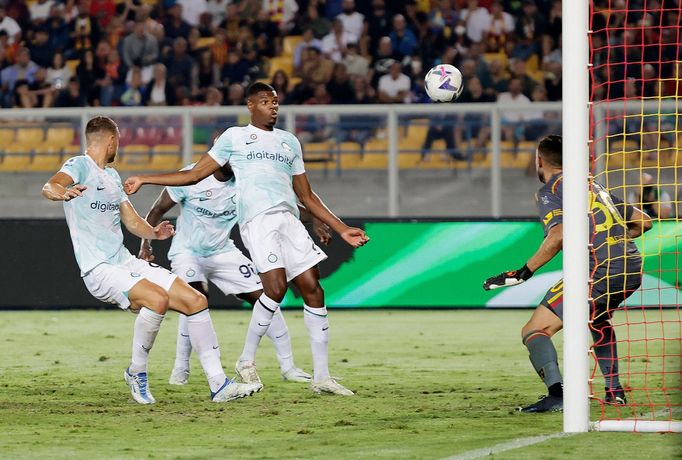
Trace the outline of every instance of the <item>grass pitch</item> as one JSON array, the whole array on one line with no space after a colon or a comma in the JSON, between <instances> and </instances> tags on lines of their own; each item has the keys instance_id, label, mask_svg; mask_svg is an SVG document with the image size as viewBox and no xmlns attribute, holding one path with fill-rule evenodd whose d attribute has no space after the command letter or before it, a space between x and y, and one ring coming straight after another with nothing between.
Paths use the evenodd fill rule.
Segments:
<instances>
[{"instance_id":1,"label":"grass pitch","mask_svg":"<svg viewBox=\"0 0 682 460\"><path fill-rule=\"evenodd\" d=\"M333 375L341 376L344 384L358 393L352 398L313 395L305 385L281 382L271 343L265 337L257 359L265 389L253 397L224 404L210 403L208 389L196 357L189 386L173 387L166 383L173 364L177 315L172 312L165 321L150 358L150 387L159 403L147 407L133 403L121 374L129 363L133 316L113 309L105 311L4 312L0 314L0 457L5 458L336 458L444 458L522 438L557 433L563 427L561 414L519 414L513 408L532 402L545 390L532 369L518 335L531 311L331 311L330 367ZM617 456L660 459L681 458L681 435L664 434L591 433L559 438L497 454L493 458L609 458ZM228 374L241 350L250 312L212 312ZM312 364L301 313L286 311L297 365L309 370Z\"/></svg>"}]
</instances>

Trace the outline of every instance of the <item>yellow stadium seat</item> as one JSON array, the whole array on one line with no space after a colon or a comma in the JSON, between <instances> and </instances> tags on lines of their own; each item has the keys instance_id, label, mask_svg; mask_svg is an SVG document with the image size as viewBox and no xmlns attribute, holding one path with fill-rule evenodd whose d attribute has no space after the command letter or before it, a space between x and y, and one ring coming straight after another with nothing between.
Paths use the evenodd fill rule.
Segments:
<instances>
[{"instance_id":1,"label":"yellow stadium seat","mask_svg":"<svg viewBox=\"0 0 682 460\"><path fill-rule=\"evenodd\" d=\"M281 57L274 57L269 60L269 70L268 75L270 78L274 75L277 70L283 70L290 77L293 73L293 58L288 56L283 56Z\"/></svg>"},{"instance_id":2,"label":"yellow stadium seat","mask_svg":"<svg viewBox=\"0 0 682 460\"><path fill-rule=\"evenodd\" d=\"M530 163L534 161L534 153L529 152L525 151L519 151L513 159L511 166L512 168L524 170L528 168Z\"/></svg>"},{"instance_id":3,"label":"yellow stadium seat","mask_svg":"<svg viewBox=\"0 0 682 460\"><path fill-rule=\"evenodd\" d=\"M284 37L283 42L283 55L290 56L288 57L293 57L295 53L296 47L302 42L303 38L301 35L292 35Z\"/></svg>"},{"instance_id":4,"label":"yellow stadium seat","mask_svg":"<svg viewBox=\"0 0 682 460\"><path fill-rule=\"evenodd\" d=\"M388 139L371 139L366 142L364 149L364 154L373 153L387 153L388 149Z\"/></svg>"},{"instance_id":5,"label":"yellow stadium seat","mask_svg":"<svg viewBox=\"0 0 682 460\"><path fill-rule=\"evenodd\" d=\"M165 145L163 144L153 147L152 152L152 157L149 168L153 170L176 170L182 168L182 154L177 145Z\"/></svg>"},{"instance_id":6,"label":"yellow stadium seat","mask_svg":"<svg viewBox=\"0 0 682 460\"><path fill-rule=\"evenodd\" d=\"M362 159L361 153L361 145L355 142L343 142L337 145L340 164L341 169L354 169L359 167Z\"/></svg>"},{"instance_id":7,"label":"yellow stadium seat","mask_svg":"<svg viewBox=\"0 0 682 460\"><path fill-rule=\"evenodd\" d=\"M386 169L388 165L388 155L385 153L365 153L362 157L359 168L364 169Z\"/></svg>"},{"instance_id":8,"label":"yellow stadium seat","mask_svg":"<svg viewBox=\"0 0 682 460\"><path fill-rule=\"evenodd\" d=\"M144 170L149 168L150 164L150 153L149 146L142 144L131 144L124 147L122 150L120 161L120 168L123 170Z\"/></svg>"},{"instance_id":9,"label":"yellow stadium seat","mask_svg":"<svg viewBox=\"0 0 682 460\"><path fill-rule=\"evenodd\" d=\"M641 153L637 142L633 140L627 140L618 139L609 141L608 151L606 158L606 170L611 171L620 170L624 169L627 165L639 165L641 160Z\"/></svg>"},{"instance_id":10,"label":"yellow stadium seat","mask_svg":"<svg viewBox=\"0 0 682 460\"><path fill-rule=\"evenodd\" d=\"M0 171L7 172L20 172L27 171L31 160L31 151L24 148L20 145L15 144L7 147L5 150L5 155L3 155L2 162L0 162Z\"/></svg>"},{"instance_id":11,"label":"yellow stadium seat","mask_svg":"<svg viewBox=\"0 0 682 460\"><path fill-rule=\"evenodd\" d=\"M75 132L73 128L69 127L63 127L59 128L55 127L53 128L48 128L47 131L45 142L52 145L63 147L71 144L75 136Z\"/></svg>"},{"instance_id":12,"label":"yellow stadium seat","mask_svg":"<svg viewBox=\"0 0 682 460\"><path fill-rule=\"evenodd\" d=\"M33 160L28 167L32 171L55 171L62 165L62 148L47 142L44 143L39 145L35 148Z\"/></svg>"},{"instance_id":13,"label":"yellow stadium seat","mask_svg":"<svg viewBox=\"0 0 682 460\"><path fill-rule=\"evenodd\" d=\"M15 134L15 130L12 128L2 128L0 131L0 150L5 148L14 142Z\"/></svg>"},{"instance_id":14,"label":"yellow stadium seat","mask_svg":"<svg viewBox=\"0 0 682 460\"><path fill-rule=\"evenodd\" d=\"M65 159L82 154L81 146L79 145L75 145L71 144L73 145L68 145L63 147L63 155Z\"/></svg>"},{"instance_id":15,"label":"yellow stadium seat","mask_svg":"<svg viewBox=\"0 0 682 460\"><path fill-rule=\"evenodd\" d=\"M304 153L303 157L306 169L323 169L327 171L329 166L334 160L334 155L336 151L336 147L334 143L330 141L324 142L308 143L303 147Z\"/></svg>"},{"instance_id":16,"label":"yellow stadium seat","mask_svg":"<svg viewBox=\"0 0 682 460\"><path fill-rule=\"evenodd\" d=\"M416 166L420 169L453 169L455 164L448 155L433 153L435 154L430 154L420 160Z\"/></svg>"},{"instance_id":17,"label":"yellow stadium seat","mask_svg":"<svg viewBox=\"0 0 682 460\"><path fill-rule=\"evenodd\" d=\"M17 128L15 142L20 145L24 148L31 150L40 144L43 143L45 134L44 130L41 128Z\"/></svg>"},{"instance_id":18,"label":"yellow stadium seat","mask_svg":"<svg viewBox=\"0 0 682 460\"><path fill-rule=\"evenodd\" d=\"M417 168L422 159L421 154L419 153L399 153L398 158L398 165L400 169L410 169Z\"/></svg>"}]
</instances>

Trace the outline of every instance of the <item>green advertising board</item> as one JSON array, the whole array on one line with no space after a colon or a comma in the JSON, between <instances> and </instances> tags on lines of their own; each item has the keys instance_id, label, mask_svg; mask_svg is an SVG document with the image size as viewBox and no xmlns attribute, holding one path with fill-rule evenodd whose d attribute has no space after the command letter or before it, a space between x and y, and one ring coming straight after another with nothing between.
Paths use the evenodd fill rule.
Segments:
<instances>
[{"instance_id":1,"label":"green advertising board","mask_svg":"<svg viewBox=\"0 0 682 460\"><path fill-rule=\"evenodd\" d=\"M523 285L492 291L483 291L482 284L487 277L522 266L538 247L543 238L542 226L536 222L489 221L485 222L368 222L363 226L372 240L366 246L353 252L322 280L328 307L374 308L378 307L437 308L531 307L537 305L549 287L561 278L562 258L560 253ZM636 242L644 257L644 276L642 288L628 299L629 305L679 305L681 296L679 275L680 263L680 239L682 224L674 222L658 224ZM283 306L302 306L302 299L290 291L284 301Z\"/></svg>"}]
</instances>

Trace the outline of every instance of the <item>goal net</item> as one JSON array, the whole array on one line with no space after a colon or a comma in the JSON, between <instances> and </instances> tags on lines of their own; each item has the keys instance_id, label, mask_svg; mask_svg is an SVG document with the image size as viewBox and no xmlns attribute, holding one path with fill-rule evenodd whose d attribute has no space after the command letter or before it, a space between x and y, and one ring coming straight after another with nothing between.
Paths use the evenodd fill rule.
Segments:
<instances>
[{"instance_id":1,"label":"goal net","mask_svg":"<svg viewBox=\"0 0 682 460\"><path fill-rule=\"evenodd\" d=\"M682 281L681 270L682 226L678 217L682 211L680 175L682 164L682 127L679 114L679 99L682 95L681 10L679 0L592 0L590 4L589 22L590 116L590 167L593 179L612 193L648 213L653 220L653 228L635 241L643 258L643 279L641 287L611 315L616 337L604 337L603 341L617 348L620 382L625 391L626 404L612 404L605 396L605 380L614 375L602 375L604 367L616 372L615 363L600 363L601 357L591 348L589 391L591 400L590 415L593 429L605 431L682 431L682 384L681 380L682 342Z\"/></svg>"}]
</instances>

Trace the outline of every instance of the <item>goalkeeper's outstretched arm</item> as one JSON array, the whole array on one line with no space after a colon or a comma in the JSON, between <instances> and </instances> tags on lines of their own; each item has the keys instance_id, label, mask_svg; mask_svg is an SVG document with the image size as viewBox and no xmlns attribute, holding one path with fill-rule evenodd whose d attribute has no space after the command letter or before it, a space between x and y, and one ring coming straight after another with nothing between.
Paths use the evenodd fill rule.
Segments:
<instances>
[{"instance_id":1,"label":"goalkeeper's outstretched arm","mask_svg":"<svg viewBox=\"0 0 682 460\"><path fill-rule=\"evenodd\" d=\"M502 273L487 279L483 286L485 290L490 290L523 283L531 277L533 273L550 261L562 248L563 236L563 228L562 224L558 224L550 228L546 237L536 252L520 269Z\"/></svg>"}]
</instances>

